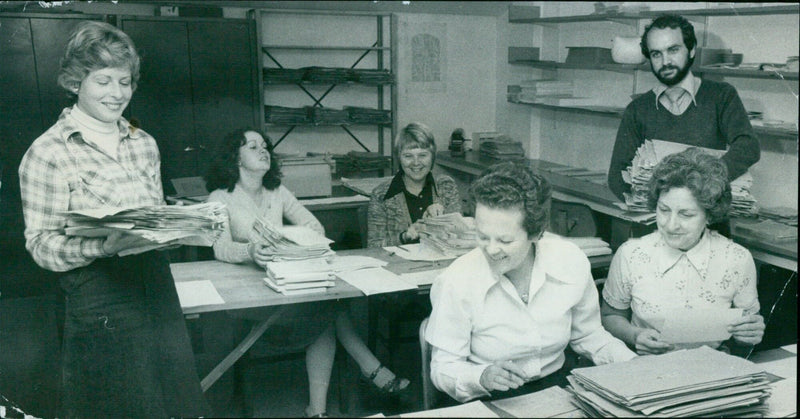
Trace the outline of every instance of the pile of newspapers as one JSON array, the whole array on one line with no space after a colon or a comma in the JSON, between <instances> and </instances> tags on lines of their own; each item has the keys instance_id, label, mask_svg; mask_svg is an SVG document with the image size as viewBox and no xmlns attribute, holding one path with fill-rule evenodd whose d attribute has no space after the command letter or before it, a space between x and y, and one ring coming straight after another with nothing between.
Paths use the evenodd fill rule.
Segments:
<instances>
[{"instance_id":1,"label":"pile of newspapers","mask_svg":"<svg viewBox=\"0 0 800 419\"><path fill-rule=\"evenodd\" d=\"M573 369L568 379L569 383L568 390L572 392L580 409L589 417L761 417L768 410L764 402L771 394L772 388L767 374L764 369L750 361L704 346L694 349L679 350L660 355L640 356L628 361L592 367Z\"/></svg>"},{"instance_id":2,"label":"pile of newspapers","mask_svg":"<svg viewBox=\"0 0 800 419\"><path fill-rule=\"evenodd\" d=\"M67 212L67 226L64 233L71 236L104 237L114 232L123 232L141 237L152 242L151 245L119 252L121 256L138 253L177 244L199 246L212 246L221 233L227 216L224 203L208 202L194 205L162 205L127 208L111 207L103 207L95 209L77 210Z\"/></svg>"},{"instance_id":3,"label":"pile of newspapers","mask_svg":"<svg viewBox=\"0 0 800 419\"><path fill-rule=\"evenodd\" d=\"M263 245L271 260L303 260L329 256L335 254L330 248L331 240L305 226L276 226L259 216L254 223L249 239L252 243Z\"/></svg>"},{"instance_id":4,"label":"pile of newspapers","mask_svg":"<svg viewBox=\"0 0 800 419\"><path fill-rule=\"evenodd\" d=\"M475 227L474 219L470 217L464 217L458 213L449 213L438 216L427 218L423 218L418 221L422 227L419 232L420 238L420 244L436 251L446 256L457 257L462 255L477 247L477 233Z\"/></svg>"},{"instance_id":5,"label":"pile of newspapers","mask_svg":"<svg viewBox=\"0 0 800 419\"><path fill-rule=\"evenodd\" d=\"M690 147L688 145L658 140L646 140L643 144L638 148L630 166L622 172L623 181L631 186L631 192L624 194L626 207L629 211L642 212L650 212L647 207L647 200L648 186L654 167L667 155L680 152ZM732 202L729 217L756 217L758 212L755 199L750 192L753 182L753 176L747 172L731 182L732 196ZM705 152L716 157L720 157L726 152L719 150L700 148Z\"/></svg>"}]
</instances>

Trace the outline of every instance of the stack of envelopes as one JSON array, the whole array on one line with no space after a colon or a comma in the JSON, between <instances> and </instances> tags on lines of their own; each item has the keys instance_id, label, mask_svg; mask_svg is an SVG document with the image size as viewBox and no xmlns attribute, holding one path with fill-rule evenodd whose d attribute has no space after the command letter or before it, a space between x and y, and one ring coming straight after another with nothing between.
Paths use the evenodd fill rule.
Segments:
<instances>
[{"instance_id":1,"label":"stack of envelopes","mask_svg":"<svg viewBox=\"0 0 800 419\"><path fill-rule=\"evenodd\" d=\"M689 145L657 140L646 140L643 144L638 148L630 166L622 172L623 181L631 186L631 193L624 193L626 208L631 211L648 212L647 203L648 184L651 178L653 170L662 159L668 155L680 152L690 147ZM755 198L750 193L753 181L752 175L747 172L731 182L732 200L730 216L747 217L755 217L758 211ZM726 151L701 148L704 152L720 158Z\"/></svg>"},{"instance_id":2,"label":"stack of envelopes","mask_svg":"<svg viewBox=\"0 0 800 419\"><path fill-rule=\"evenodd\" d=\"M570 385L569 389L576 397L576 404L590 417L681 417L696 416L737 417L763 413L766 408L764 401L770 394L770 386L767 374L761 367L747 360L704 346L695 349L680 350L660 355L640 356L629 361L592 367L574 369L568 378Z\"/></svg>"},{"instance_id":3,"label":"stack of envelopes","mask_svg":"<svg viewBox=\"0 0 800 419\"><path fill-rule=\"evenodd\" d=\"M468 252L477 246L477 233L475 228L474 219L470 217L464 217L458 213L449 213L438 216L427 218L423 218L418 221L422 227L419 232L421 244L437 251L442 254L447 256L458 257Z\"/></svg>"},{"instance_id":4,"label":"stack of envelopes","mask_svg":"<svg viewBox=\"0 0 800 419\"><path fill-rule=\"evenodd\" d=\"M330 247L331 240L305 226L286 226L278 227L259 216L254 223L250 236L250 242L266 246L266 251L272 260L301 260L321 257L334 254Z\"/></svg>"},{"instance_id":5,"label":"stack of envelopes","mask_svg":"<svg viewBox=\"0 0 800 419\"><path fill-rule=\"evenodd\" d=\"M67 211L67 226L64 233L73 236L103 237L117 231L139 236L154 243L145 247L124 251L119 254L123 256L176 244L200 246L211 246L220 235L226 218L225 205L217 202L209 202L193 205L162 205L127 208L105 207L94 209Z\"/></svg>"}]
</instances>

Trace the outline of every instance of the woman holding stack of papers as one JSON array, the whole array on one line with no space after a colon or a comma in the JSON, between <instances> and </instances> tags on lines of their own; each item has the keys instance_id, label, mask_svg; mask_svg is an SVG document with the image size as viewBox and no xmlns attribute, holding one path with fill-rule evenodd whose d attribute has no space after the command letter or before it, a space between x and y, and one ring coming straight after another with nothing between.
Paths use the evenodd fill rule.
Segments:
<instances>
[{"instance_id":1,"label":"woman holding stack of papers","mask_svg":"<svg viewBox=\"0 0 800 419\"><path fill-rule=\"evenodd\" d=\"M433 308L424 338L432 345L431 377L435 386L460 402L478 398L501 398L537 391L553 385L564 385L571 365L565 363L565 350L568 344L579 354L586 356L597 364L625 361L636 356L625 344L607 332L601 325L597 291L591 273L589 260L577 246L556 235L544 231L549 222L551 188L548 183L526 166L510 163L491 166L472 186L470 190L476 204L475 223L478 234L478 247L457 259L435 280L430 295Z\"/></svg>"},{"instance_id":2,"label":"woman holding stack of papers","mask_svg":"<svg viewBox=\"0 0 800 419\"><path fill-rule=\"evenodd\" d=\"M254 262L263 268L272 257L266 244L257 244L249 241L256 219L263 219L275 226L282 226L284 218L296 225L304 225L324 236L324 228L319 222L280 181L280 166L272 156L273 146L269 137L256 129L244 128L230 133L220 143L213 163L205 180L210 193L208 200L226 203L229 219L225 230L213 247L216 258L229 263ZM305 411L306 417L325 416L328 386L334 359L337 338L359 365L362 371L378 389L387 394L395 394L407 388L410 381L397 377L377 360L357 334L346 310L334 301L291 305L288 312L282 315L275 326L280 332L265 334L262 340L269 349L279 353L294 348L305 348L309 387L309 404ZM264 308L245 312L242 316L250 320L264 320L277 308Z\"/></svg>"},{"instance_id":3,"label":"woman holding stack of papers","mask_svg":"<svg viewBox=\"0 0 800 419\"><path fill-rule=\"evenodd\" d=\"M603 292L603 324L612 333L642 354L660 354L674 349L707 345L715 348L732 335L731 344L753 346L761 341L765 327L759 308L754 260L748 250L711 229L707 225L726 219L732 198L726 167L722 161L695 147L666 157L655 167L649 184L648 201L649 210L656 212L657 231L640 238L631 239L622 245L613 258ZM677 320L686 318L681 325Z\"/></svg>"},{"instance_id":4,"label":"woman holding stack of papers","mask_svg":"<svg viewBox=\"0 0 800 419\"><path fill-rule=\"evenodd\" d=\"M133 207L165 205L160 174L159 150L154 138L122 117L139 80L140 58L131 39L118 28L103 22L87 21L79 23L70 37L59 69L58 82L77 103L63 110L54 125L32 143L22 160L19 169L25 227L26 247L37 264L48 270L66 273L59 280L65 294L65 322L63 340L62 385L63 417L196 417L210 414L201 389L190 342L167 257L162 252L152 251L121 257L119 253L155 244L136 235L118 231L102 237L67 236L67 211L113 207Z\"/></svg>"}]
</instances>

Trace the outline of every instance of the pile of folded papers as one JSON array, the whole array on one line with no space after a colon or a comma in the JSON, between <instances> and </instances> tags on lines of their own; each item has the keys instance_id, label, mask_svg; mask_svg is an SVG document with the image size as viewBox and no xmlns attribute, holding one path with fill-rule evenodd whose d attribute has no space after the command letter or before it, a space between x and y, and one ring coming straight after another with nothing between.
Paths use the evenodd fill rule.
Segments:
<instances>
[{"instance_id":1,"label":"pile of folded papers","mask_svg":"<svg viewBox=\"0 0 800 419\"><path fill-rule=\"evenodd\" d=\"M289 125L296 124L305 124L311 122L311 116L308 109L306 107L298 108L287 107L267 105L265 108L265 122L276 124L285 124Z\"/></svg>"},{"instance_id":2,"label":"pile of folded papers","mask_svg":"<svg viewBox=\"0 0 800 419\"><path fill-rule=\"evenodd\" d=\"M119 231L141 237L154 243L139 249L132 249L119 253L123 256L176 244L199 246L211 246L220 235L226 218L225 205L216 201L192 205L163 205L128 208L106 207L94 209L67 211L67 226L64 233L74 236L103 237Z\"/></svg>"},{"instance_id":3,"label":"pile of folded papers","mask_svg":"<svg viewBox=\"0 0 800 419\"><path fill-rule=\"evenodd\" d=\"M660 355L641 356L628 361L592 367L573 369L568 379L570 384L568 388L575 396L575 402L588 417L689 417L693 416L716 417L761 417L768 407L763 403L771 394L770 380L765 370L750 361L703 346L695 349L679 350Z\"/></svg>"},{"instance_id":4,"label":"pile of folded papers","mask_svg":"<svg viewBox=\"0 0 800 419\"><path fill-rule=\"evenodd\" d=\"M334 155L333 158L336 163L336 169L338 173L358 175L359 174L380 171L390 167L391 163L391 157L381 155L380 153L372 152L351 151L344 155Z\"/></svg>"},{"instance_id":5,"label":"pile of folded papers","mask_svg":"<svg viewBox=\"0 0 800 419\"><path fill-rule=\"evenodd\" d=\"M305 75L304 80L307 81L319 83L338 83L354 79L354 70L347 68L312 66L314 67L304 67Z\"/></svg>"},{"instance_id":6,"label":"pile of folded papers","mask_svg":"<svg viewBox=\"0 0 800 419\"><path fill-rule=\"evenodd\" d=\"M370 124L386 124L391 123L391 111L387 110L382 110L371 108L347 106L343 108L348 114L348 119L351 123Z\"/></svg>"},{"instance_id":7,"label":"pile of folded papers","mask_svg":"<svg viewBox=\"0 0 800 419\"><path fill-rule=\"evenodd\" d=\"M777 207L760 207L758 214L759 218L770 220L780 223L797 227L798 213L797 209L783 206L779 206Z\"/></svg>"},{"instance_id":8,"label":"pile of folded papers","mask_svg":"<svg viewBox=\"0 0 800 419\"><path fill-rule=\"evenodd\" d=\"M557 80L546 80L525 80L521 81L519 86L518 101L526 103L538 103L542 97L572 97L574 92L573 81Z\"/></svg>"},{"instance_id":9,"label":"pile of folded papers","mask_svg":"<svg viewBox=\"0 0 800 419\"><path fill-rule=\"evenodd\" d=\"M263 77L264 83L269 84L301 83L306 75L306 69L269 68L265 68L263 71Z\"/></svg>"},{"instance_id":10,"label":"pile of folded papers","mask_svg":"<svg viewBox=\"0 0 800 419\"><path fill-rule=\"evenodd\" d=\"M391 73L386 69L353 69L353 81L364 84L376 85L381 84L387 84L393 81Z\"/></svg>"},{"instance_id":11,"label":"pile of folded papers","mask_svg":"<svg viewBox=\"0 0 800 419\"><path fill-rule=\"evenodd\" d=\"M315 106L313 107L307 107L308 114L310 119L313 124L320 124L324 125L337 124L345 124L349 122L349 112L346 110Z\"/></svg>"},{"instance_id":12,"label":"pile of folded papers","mask_svg":"<svg viewBox=\"0 0 800 419\"><path fill-rule=\"evenodd\" d=\"M298 261L279 261L267 262L265 282L272 289L285 295L292 295L325 292L327 288L335 286L335 275L325 257Z\"/></svg>"},{"instance_id":13,"label":"pile of folded papers","mask_svg":"<svg viewBox=\"0 0 800 419\"><path fill-rule=\"evenodd\" d=\"M606 255L613 253L608 243L597 237L562 237L566 240L575 244L585 253L587 257Z\"/></svg>"},{"instance_id":14,"label":"pile of folded papers","mask_svg":"<svg viewBox=\"0 0 800 419\"><path fill-rule=\"evenodd\" d=\"M464 217L458 213L449 213L434 217L423 218L418 221L420 224L420 244L447 256L456 257L463 255L473 249L477 246L477 233L475 228L474 219L470 217Z\"/></svg>"},{"instance_id":15,"label":"pile of folded papers","mask_svg":"<svg viewBox=\"0 0 800 419\"><path fill-rule=\"evenodd\" d=\"M630 166L622 172L623 181L631 186L631 192L624 194L626 207L629 211L650 212L647 207L647 201L648 185L654 168L662 159L668 155L680 152L690 147L689 145L657 140L646 140L643 144L638 148ZM752 175L748 172L731 181L732 201L729 217L755 217L758 213L755 199L750 192L753 181ZM720 158L725 152L720 150L700 148L705 152Z\"/></svg>"},{"instance_id":16,"label":"pile of folded papers","mask_svg":"<svg viewBox=\"0 0 800 419\"><path fill-rule=\"evenodd\" d=\"M327 256L334 254L330 247L331 240L306 226L276 226L259 216L254 223L249 239L253 243L264 246L267 253L272 260L304 260Z\"/></svg>"},{"instance_id":17,"label":"pile of folded papers","mask_svg":"<svg viewBox=\"0 0 800 419\"><path fill-rule=\"evenodd\" d=\"M510 137L503 135L499 137L491 139L482 140L480 144L479 153L482 155L497 159L524 159L525 153L521 143L517 141L513 141Z\"/></svg>"}]
</instances>

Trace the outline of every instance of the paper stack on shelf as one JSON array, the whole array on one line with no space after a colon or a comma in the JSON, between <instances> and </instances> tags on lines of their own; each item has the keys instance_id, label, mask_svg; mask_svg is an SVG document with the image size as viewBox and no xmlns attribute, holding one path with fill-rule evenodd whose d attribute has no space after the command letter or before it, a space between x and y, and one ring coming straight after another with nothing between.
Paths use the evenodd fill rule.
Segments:
<instances>
[{"instance_id":1,"label":"paper stack on shelf","mask_svg":"<svg viewBox=\"0 0 800 419\"><path fill-rule=\"evenodd\" d=\"M393 80L392 76L388 69L354 69L352 75L353 77L352 81L364 84L377 85L391 83Z\"/></svg>"},{"instance_id":2,"label":"paper stack on shelf","mask_svg":"<svg viewBox=\"0 0 800 419\"><path fill-rule=\"evenodd\" d=\"M630 166L622 172L623 181L631 185L631 192L624 194L626 207L629 211L642 212L650 212L647 208L647 196L648 186L654 167L667 155L680 152L690 147L689 145L657 140L647 140L638 148ZM755 199L750 192L753 181L752 175L747 172L731 182L732 196L731 209L729 215L739 217L755 217L758 212ZM726 151L701 148L704 152L720 158Z\"/></svg>"},{"instance_id":3,"label":"paper stack on shelf","mask_svg":"<svg viewBox=\"0 0 800 419\"><path fill-rule=\"evenodd\" d=\"M313 124L345 124L349 122L349 114L346 110L323 107L315 106L307 106L306 108L311 121Z\"/></svg>"},{"instance_id":4,"label":"paper stack on shelf","mask_svg":"<svg viewBox=\"0 0 800 419\"><path fill-rule=\"evenodd\" d=\"M517 141L513 141L510 137L503 135L497 138L481 140L479 154L497 159L524 159L525 153L521 143Z\"/></svg>"},{"instance_id":5,"label":"paper stack on shelf","mask_svg":"<svg viewBox=\"0 0 800 419\"><path fill-rule=\"evenodd\" d=\"M175 244L199 246L211 246L220 235L226 218L225 205L217 202L209 202L193 205L168 205L148 206L129 208L105 207L94 209L67 211L67 226L64 233L74 236L104 237L113 232L118 231L139 236L154 243L153 245L121 252L122 256L134 254Z\"/></svg>"},{"instance_id":6,"label":"paper stack on shelf","mask_svg":"<svg viewBox=\"0 0 800 419\"><path fill-rule=\"evenodd\" d=\"M475 228L474 219L470 217L464 217L458 213L449 213L434 217L420 219L421 228L419 232L420 236L420 244L426 247L433 249L446 256L457 257L462 255L477 247L477 233Z\"/></svg>"},{"instance_id":7,"label":"paper stack on shelf","mask_svg":"<svg viewBox=\"0 0 800 419\"><path fill-rule=\"evenodd\" d=\"M305 124L311 122L310 115L307 108L297 108L277 106L269 105L265 105L265 122L277 124Z\"/></svg>"},{"instance_id":8,"label":"paper stack on shelf","mask_svg":"<svg viewBox=\"0 0 800 419\"><path fill-rule=\"evenodd\" d=\"M566 240L575 244L585 253L587 257L606 255L613 253L608 243L597 237L562 237Z\"/></svg>"},{"instance_id":9,"label":"paper stack on shelf","mask_svg":"<svg viewBox=\"0 0 800 419\"><path fill-rule=\"evenodd\" d=\"M370 124L387 124L391 123L391 110L381 110L372 108L348 106L342 108L347 112L349 121L353 123Z\"/></svg>"},{"instance_id":10,"label":"paper stack on shelf","mask_svg":"<svg viewBox=\"0 0 800 419\"><path fill-rule=\"evenodd\" d=\"M272 260L300 260L316 258L334 254L330 247L331 240L304 226L289 226L277 227L259 216L254 223L250 236L250 242L264 245Z\"/></svg>"},{"instance_id":11,"label":"paper stack on shelf","mask_svg":"<svg viewBox=\"0 0 800 419\"><path fill-rule=\"evenodd\" d=\"M675 351L660 355L640 356L629 361L584 368L573 369L568 379L570 383L568 389L574 393L578 406L590 417L683 417L696 416L735 417L762 414L767 410L764 402L770 395L771 389L768 377L764 369L750 361L704 346L694 349Z\"/></svg>"},{"instance_id":12,"label":"paper stack on shelf","mask_svg":"<svg viewBox=\"0 0 800 419\"><path fill-rule=\"evenodd\" d=\"M314 66L310 67L305 67L301 70L305 70L305 75L304 80L319 83L339 83L354 79L353 78L353 70L349 68L327 67Z\"/></svg>"},{"instance_id":13,"label":"paper stack on shelf","mask_svg":"<svg viewBox=\"0 0 800 419\"><path fill-rule=\"evenodd\" d=\"M519 83L520 90L517 97L519 102L530 103L539 103L542 97L571 97L574 91L574 87L572 81L546 79L544 80L524 80Z\"/></svg>"},{"instance_id":14,"label":"paper stack on shelf","mask_svg":"<svg viewBox=\"0 0 800 419\"><path fill-rule=\"evenodd\" d=\"M351 151L344 155L334 155L333 157L336 162L336 172L343 173L353 174L379 171L390 167L391 163L391 156L384 156L376 152L367 152Z\"/></svg>"}]
</instances>

